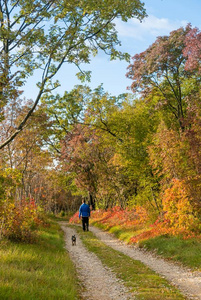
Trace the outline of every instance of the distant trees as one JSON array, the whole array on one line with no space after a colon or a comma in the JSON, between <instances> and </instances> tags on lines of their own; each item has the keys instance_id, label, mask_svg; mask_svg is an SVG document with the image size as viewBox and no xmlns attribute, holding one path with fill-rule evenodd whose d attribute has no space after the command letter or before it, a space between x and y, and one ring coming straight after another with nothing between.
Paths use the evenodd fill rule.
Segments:
<instances>
[{"instance_id":1,"label":"distant trees","mask_svg":"<svg viewBox=\"0 0 201 300\"><path fill-rule=\"evenodd\" d=\"M49 9L55 8L54 23L49 25L49 35L45 35L46 31L42 31L40 47L45 51L33 61L33 68L27 76L44 61L44 76L39 87L41 103L33 113L36 101L29 101L20 103L18 90L11 90L13 96L2 102L0 130L1 129L2 154L0 162L0 199L3 204L19 202L24 198L31 197L48 210L56 213L62 210L77 209L81 197L88 197L93 208L108 208L117 205L121 207L134 207L141 206L148 211L150 218L157 219L172 228L172 232L190 230L196 233L200 232L201 194L201 116L200 93L200 39L201 35L198 29L187 26L171 32L169 36L159 37L145 52L133 56L133 62L129 65L127 76L132 80L131 89L136 95L123 94L116 97L109 94L100 86L92 91L89 87L80 85L62 95L48 93L57 85L50 80L65 60L79 65L83 61L88 62L90 53L99 47L105 50L112 49L110 55L120 56L113 47L117 41L116 36L112 37L113 25L109 25L112 18L118 15L117 7L122 10L122 18L127 19L129 12L124 17L122 1L112 2L112 6L107 13L102 1L98 11L97 4L81 8L70 2L64 6L54 0ZM45 48L45 41L50 42L50 35L58 49L54 52ZM18 124L23 124L23 132L10 143L11 139L19 129ZM57 25L60 19L66 20L67 32ZM140 18L145 14L141 4L138 10L133 12ZM59 45L59 32L64 35L64 45ZM96 42L91 32L94 28L98 30ZM25 65L20 63L20 76ZM45 14L43 22L51 16ZM4 84L2 91L3 96L6 89ZM134 1L127 1L128 7ZM94 1L86 1L86 6ZM25 64L29 61L25 54ZM86 21L89 27L83 27ZM27 117L32 113L32 118Z\"/></svg>"},{"instance_id":2,"label":"distant trees","mask_svg":"<svg viewBox=\"0 0 201 300\"><path fill-rule=\"evenodd\" d=\"M83 182L78 170L77 165L81 166L80 171L87 176L84 165L90 166L91 177L96 183L85 182L81 189L88 189L94 185L94 191L98 207L107 207L118 205L123 207L128 206L143 205L151 215L156 217L160 216L162 221L166 220L165 226L171 226L173 232L189 230L196 232L200 231L199 223L201 210L200 175L201 158L200 153L201 139L200 114L201 116L200 95L200 50L198 51L200 35L200 31L189 26L171 32L169 36L160 37L144 52L134 56L133 63L128 66L129 71L127 75L132 80L131 89L139 95L138 99L132 98L127 95L120 97L112 97L100 89L90 95L89 100L85 102L85 109L82 113L83 123L75 126L73 131L74 135L67 134L62 148L64 164L69 172L72 165L76 180ZM79 165L81 160L83 165Z\"/></svg>"},{"instance_id":3,"label":"distant trees","mask_svg":"<svg viewBox=\"0 0 201 300\"><path fill-rule=\"evenodd\" d=\"M61 156L61 163L66 171L71 173L75 179L75 183L83 193L87 193L91 194L99 207L107 208L118 204L124 208L128 203L135 203L131 199L137 197L142 190L146 189L147 196L141 197L141 204L148 197L151 206L160 209L155 196L158 193L157 182L154 182L153 176L149 165L147 149L151 135L156 129L157 119L154 112L154 107L150 105L147 109L139 101L132 102L133 100L126 95L122 95L118 97L112 97L100 87L94 91L89 92L85 99L85 103L78 119L74 119L75 123L68 127L68 131L62 143ZM144 180L148 176L151 183L151 187L147 188ZM153 112L152 116L149 116L149 110Z\"/></svg>"}]
</instances>

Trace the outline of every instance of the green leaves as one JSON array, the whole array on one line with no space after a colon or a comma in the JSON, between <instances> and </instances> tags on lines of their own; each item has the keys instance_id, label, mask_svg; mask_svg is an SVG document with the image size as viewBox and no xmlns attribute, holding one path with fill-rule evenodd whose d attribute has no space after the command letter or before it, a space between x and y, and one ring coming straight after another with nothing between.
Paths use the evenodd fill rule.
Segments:
<instances>
[{"instance_id":1,"label":"green leaves","mask_svg":"<svg viewBox=\"0 0 201 300\"><path fill-rule=\"evenodd\" d=\"M11 0L4 1L0 7L0 38L2 45L0 52L0 57L2 62L0 66L0 72L5 75L10 84L4 84L4 105L8 104L9 98L8 91L11 86L15 87L11 98L15 97L17 102L19 100L18 87L26 84L28 78L34 75L34 71L37 69L40 80L37 85L38 89L38 93L32 107L14 133L4 142L0 146L2 148L12 141L25 124L39 102L43 94L49 93L59 85L56 81L55 84L53 79L65 63L75 64L79 70L78 77L82 82L90 79L90 72L81 70L81 64L90 62L91 56L97 54L98 50L102 50L113 59L117 58L124 59L128 59L128 55L117 51L115 47L119 42L113 21L117 18L127 21L130 17L135 17L141 20L145 15L144 7L140 0L130 1L132 0L104 0L100 1L90 0L32 0L22 0L16 1ZM17 67L17 74L14 72Z\"/></svg>"},{"instance_id":2,"label":"green leaves","mask_svg":"<svg viewBox=\"0 0 201 300\"><path fill-rule=\"evenodd\" d=\"M91 77L91 71L82 71L80 72L79 72L76 74L79 80L83 83L87 81L89 82Z\"/></svg>"}]
</instances>

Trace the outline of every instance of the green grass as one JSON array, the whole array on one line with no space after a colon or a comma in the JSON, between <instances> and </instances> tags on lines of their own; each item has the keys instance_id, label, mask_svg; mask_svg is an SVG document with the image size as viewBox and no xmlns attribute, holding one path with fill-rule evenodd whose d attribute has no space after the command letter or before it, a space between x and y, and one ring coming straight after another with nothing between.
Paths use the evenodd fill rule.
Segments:
<instances>
[{"instance_id":1,"label":"green grass","mask_svg":"<svg viewBox=\"0 0 201 300\"><path fill-rule=\"evenodd\" d=\"M70 300L81 299L78 294L78 282L76 278L76 273L74 266L70 260L66 250L64 248L64 244L63 233L56 223L51 222L51 227L44 229L40 229L38 241L34 244L13 243L5 240L0 242L0 299L7 300L54 300L60 300L64 299Z\"/></svg>"},{"instance_id":2,"label":"green grass","mask_svg":"<svg viewBox=\"0 0 201 300\"><path fill-rule=\"evenodd\" d=\"M161 236L147 240L139 242L139 245L141 248L144 247L148 250L153 251L164 258L165 258L181 263L185 266L192 268L194 270L201 270L201 239L191 239L185 240L180 237L173 237L166 235L168 236ZM139 229L131 228L133 229L123 228L119 226L114 226L110 228L106 228L103 224L96 222L90 222L94 225L99 228L104 230L108 230L109 232L114 234L118 239L122 240L127 243L129 243L130 237L135 236L146 229Z\"/></svg>"},{"instance_id":3,"label":"green grass","mask_svg":"<svg viewBox=\"0 0 201 300\"><path fill-rule=\"evenodd\" d=\"M144 247L149 250L153 251L153 250L158 254L166 258L176 261L180 262L184 265L189 267L193 269L201 270L201 239L194 239L184 240L178 237L162 236L154 238L153 238L146 241L140 242L140 247Z\"/></svg>"},{"instance_id":4,"label":"green grass","mask_svg":"<svg viewBox=\"0 0 201 300\"><path fill-rule=\"evenodd\" d=\"M144 229L134 228L126 228L118 226L114 226L109 229L109 232L113 234L119 239L127 243L129 243L131 238L141 233L146 229L142 228Z\"/></svg>"},{"instance_id":5,"label":"green grass","mask_svg":"<svg viewBox=\"0 0 201 300\"><path fill-rule=\"evenodd\" d=\"M135 299L152 300L169 300L178 299L176 300L187 299L183 296L182 296L178 290L172 286L164 279L151 270L146 266L140 262L136 261L106 245L97 238L90 232L83 232L80 226L73 226L79 233L84 244L88 249L88 250L93 252L101 259L102 263L112 269L120 279L122 279L135 295Z\"/></svg>"},{"instance_id":6,"label":"green grass","mask_svg":"<svg viewBox=\"0 0 201 300\"><path fill-rule=\"evenodd\" d=\"M102 230L107 231L113 234L119 239L127 243L129 243L131 237L132 237L138 233L142 232L139 230L137 231L133 228L127 229L129 228L124 228L120 226L113 226L109 228L108 227L108 226L101 223L95 222L94 223L92 219L90 223L92 225L93 225L98 228Z\"/></svg>"}]
</instances>

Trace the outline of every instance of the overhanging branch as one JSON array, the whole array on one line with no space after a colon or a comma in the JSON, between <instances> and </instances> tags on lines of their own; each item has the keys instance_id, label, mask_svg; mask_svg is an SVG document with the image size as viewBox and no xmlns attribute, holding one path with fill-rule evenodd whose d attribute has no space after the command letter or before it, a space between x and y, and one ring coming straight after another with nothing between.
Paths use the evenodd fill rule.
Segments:
<instances>
[{"instance_id":1,"label":"overhanging branch","mask_svg":"<svg viewBox=\"0 0 201 300\"><path fill-rule=\"evenodd\" d=\"M21 131L29 118L35 109L40 99L44 89L45 84L47 79L43 82L41 89L40 87L40 90L36 99L32 107L28 112L22 121L12 135L5 141L0 145L0 149L2 149L12 141Z\"/></svg>"}]
</instances>

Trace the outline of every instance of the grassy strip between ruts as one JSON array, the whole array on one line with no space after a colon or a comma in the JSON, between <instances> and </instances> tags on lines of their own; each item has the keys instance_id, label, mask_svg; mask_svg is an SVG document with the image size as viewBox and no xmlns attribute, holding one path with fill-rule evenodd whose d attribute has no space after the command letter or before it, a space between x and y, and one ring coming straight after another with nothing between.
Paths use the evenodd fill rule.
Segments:
<instances>
[{"instance_id":1,"label":"grassy strip between ruts","mask_svg":"<svg viewBox=\"0 0 201 300\"><path fill-rule=\"evenodd\" d=\"M13 243L5 240L0 241L0 299L7 300L51 300L63 300L61 299L69 300L82 299L78 294L79 287L73 263L71 261L64 247L63 233L58 224L52 221L50 227L41 229L39 233L39 238L35 244L31 244Z\"/></svg>"},{"instance_id":2,"label":"grassy strip between ruts","mask_svg":"<svg viewBox=\"0 0 201 300\"><path fill-rule=\"evenodd\" d=\"M157 237L146 240L143 240L139 242L138 246L154 252L164 258L172 260L178 262L182 263L184 266L189 267L193 270L201 270L201 238L190 238L186 240L182 239L182 237L176 236L163 235ZM127 244L132 236L136 235L136 231L133 229L122 228L119 226L114 226L108 229L100 223L96 222L91 222L95 226L104 230L108 230L109 232L113 234L119 239L125 241Z\"/></svg>"},{"instance_id":3,"label":"grassy strip between ruts","mask_svg":"<svg viewBox=\"0 0 201 300\"><path fill-rule=\"evenodd\" d=\"M178 299L176 300L186 299L176 288L172 286L163 278L156 274L156 273L140 262L132 259L118 251L117 251L106 245L97 238L93 233L89 232L83 232L81 228L82 227L71 225L76 229L80 236L84 244L90 252L94 252L98 256L102 263L112 269L112 271L116 273L117 277L124 281L126 286L130 288L135 295L135 299L152 300L169 300Z\"/></svg>"}]
</instances>

